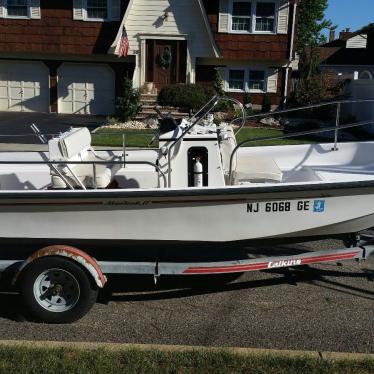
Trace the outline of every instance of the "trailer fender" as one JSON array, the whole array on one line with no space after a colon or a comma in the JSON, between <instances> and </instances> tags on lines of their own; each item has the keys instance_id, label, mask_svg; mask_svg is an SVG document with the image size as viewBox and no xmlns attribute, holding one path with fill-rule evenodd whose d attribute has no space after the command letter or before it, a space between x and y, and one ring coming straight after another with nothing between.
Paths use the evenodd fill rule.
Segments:
<instances>
[{"instance_id":1,"label":"trailer fender","mask_svg":"<svg viewBox=\"0 0 374 374\"><path fill-rule=\"evenodd\" d=\"M70 259L78 263L85 268L88 272L93 278L96 284L99 288L103 288L108 280L104 275L98 263L93 258L83 251L78 249L74 247L63 245L54 245L52 246L44 247L33 254L28 258L24 261L13 278L12 283L14 285L23 271L28 265L34 261L44 257L52 256L56 256L65 257Z\"/></svg>"}]
</instances>

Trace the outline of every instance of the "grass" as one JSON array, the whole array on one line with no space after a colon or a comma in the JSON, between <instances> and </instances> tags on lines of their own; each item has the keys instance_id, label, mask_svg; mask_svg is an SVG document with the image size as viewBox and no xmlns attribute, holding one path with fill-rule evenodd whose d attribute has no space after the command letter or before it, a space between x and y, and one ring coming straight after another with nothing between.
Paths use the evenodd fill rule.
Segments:
<instances>
[{"instance_id":1,"label":"grass","mask_svg":"<svg viewBox=\"0 0 374 374\"><path fill-rule=\"evenodd\" d=\"M99 129L96 133L92 134L92 146L105 146L122 147L123 143L123 133L125 136L126 146L131 147L140 147L142 148L147 147L156 131L154 130L136 130L104 129Z\"/></svg>"},{"instance_id":2,"label":"grass","mask_svg":"<svg viewBox=\"0 0 374 374\"><path fill-rule=\"evenodd\" d=\"M126 146L131 147L147 147L156 131L154 130L129 130L107 129L99 129L93 136L93 146L110 146L121 147L123 142L121 133L126 135ZM275 129L251 128L243 128L240 132L237 137L238 142L249 138L268 137L279 136L283 134L283 131ZM312 142L310 140L294 138L296 139L284 139L261 142L248 143L247 146L270 145L302 144L303 144ZM157 146L157 142L155 142L153 146Z\"/></svg>"},{"instance_id":3,"label":"grass","mask_svg":"<svg viewBox=\"0 0 374 374\"><path fill-rule=\"evenodd\" d=\"M21 374L54 374L67 373L72 374L101 373L105 374L118 373L243 373L294 374L298 373L319 374L368 374L374 372L374 361L370 360L340 361L333 361L302 357L296 358L266 355L239 355L224 351L211 351L201 350L176 352L151 350L147 351L133 348L118 351L104 350L81 350L70 348L50 348L0 347L0 374L16 373Z\"/></svg>"}]
</instances>

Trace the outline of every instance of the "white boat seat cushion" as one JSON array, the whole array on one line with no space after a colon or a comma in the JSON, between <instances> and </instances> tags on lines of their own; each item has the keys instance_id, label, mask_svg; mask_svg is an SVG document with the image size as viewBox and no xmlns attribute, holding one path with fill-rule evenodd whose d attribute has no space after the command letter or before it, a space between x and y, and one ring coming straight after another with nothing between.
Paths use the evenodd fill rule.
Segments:
<instances>
[{"instance_id":1,"label":"white boat seat cushion","mask_svg":"<svg viewBox=\"0 0 374 374\"><path fill-rule=\"evenodd\" d=\"M79 128L73 130L67 135L60 139L59 146L60 144L60 149L65 159L70 159L91 147L91 136L89 130L86 128Z\"/></svg>"},{"instance_id":2,"label":"white boat seat cushion","mask_svg":"<svg viewBox=\"0 0 374 374\"><path fill-rule=\"evenodd\" d=\"M71 169L75 175L83 185L87 188L95 188L95 183L93 175L93 167L90 165L75 165L75 167ZM96 188L106 188L110 183L112 179L112 171L104 165L96 165ZM69 182L73 187L80 187L79 183L69 170L66 168L64 168L63 173L64 176ZM56 175L52 175L52 184L54 188L67 188L66 184L60 176Z\"/></svg>"},{"instance_id":3,"label":"white boat seat cushion","mask_svg":"<svg viewBox=\"0 0 374 374\"><path fill-rule=\"evenodd\" d=\"M234 172L234 180L235 184L243 182L261 183L262 182L282 182L283 173L282 172L274 160L271 158L263 156L249 156L246 158L238 157L236 170Z\"/></svg>"}]
</instances>

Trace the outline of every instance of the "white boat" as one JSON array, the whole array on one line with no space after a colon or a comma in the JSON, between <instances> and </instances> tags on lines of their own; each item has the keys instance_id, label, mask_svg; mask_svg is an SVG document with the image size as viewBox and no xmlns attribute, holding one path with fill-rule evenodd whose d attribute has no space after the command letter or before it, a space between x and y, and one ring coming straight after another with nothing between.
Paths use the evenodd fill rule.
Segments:
<instances>
[{"instance_id":1,"label":"white boat","mask_svg":"<svg viewBox=\"0 0 374 374\"><path fill-rule=\"evenodd\" d=\"M201 116L176 124L170 117L162 120L158 149L111 151L95 152L91 146L91 135L86 128L72 129L50 140L48 152L3 152L0 156L0 238L10 240L54 240L64 244L75 240L152 242L228 242L252 240L258 241L284 238L301 241L305 238L326 237L357 233L374 225L374 142L359 142L341 143L338 150L334 150L334 144L315 144L257 147L238 147L233 128L225 122L216 127L211 118L207 121L206 108Z\"/></svg>"},{"instance_id":2,"label":"white boat","mask_svg":"<svg viewBox=\"0 0 374 374\"><path fill-rule=\"evenodd\" d=\"M125 149L121 151L94 151L91 146L91 135L86 128L72 129L48 141L48 152L4 152L0 154L0 275L8 275L20 290L27 310L33 317L46 322L67 323L81 318L94 304L100 288L105 286L108 274L150 274L157 278L162 275L184 275L233 273L356 259L363 260L374 254L373 237L362 240L356 234L374 225L374 142L356 142L337 144L320 144L243 148L237 143L233 127L225 122L216 127L208 113L218 99L214 98L193 118L176 123L171 117L162 118L159 135L159 149ZM344 237L348 248L314 252L287 254L276 248L271 256L264 254L255 259L256 250L242 246L237 242L296 241L323 237Z\"/></svg>"}]
</instances>

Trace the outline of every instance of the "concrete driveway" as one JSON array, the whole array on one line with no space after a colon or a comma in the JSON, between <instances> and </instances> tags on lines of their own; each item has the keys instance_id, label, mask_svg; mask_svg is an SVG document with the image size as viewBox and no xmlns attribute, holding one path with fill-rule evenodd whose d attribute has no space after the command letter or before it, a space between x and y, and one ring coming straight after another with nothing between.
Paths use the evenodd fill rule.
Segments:
<instances>
[{"instance_id":1,"label":"concrete driveway","mask_svg":"<svg viewBox=\"0 0 374 374\"><path fill-rule=\"evenodd\" d=\"M0 112L0 143L40 144L40 141L34 136L26 136L33 133L29 126L34 123L44 134L56 134L68 130L71 126L78 127L88 127L91 131L105 123L106 121L105 117L98 116L76 115L46 114L48 113L24 113Z\"/></svg>"}]
</instances>

